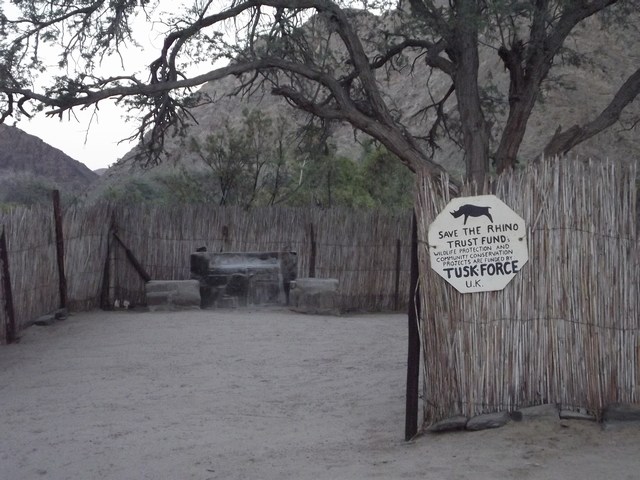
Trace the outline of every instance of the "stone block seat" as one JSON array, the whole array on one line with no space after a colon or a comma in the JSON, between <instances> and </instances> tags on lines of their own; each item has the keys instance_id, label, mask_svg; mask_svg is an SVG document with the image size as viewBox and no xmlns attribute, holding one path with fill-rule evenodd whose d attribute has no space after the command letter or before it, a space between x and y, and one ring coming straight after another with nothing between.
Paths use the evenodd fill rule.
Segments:
<instances>
[{"instance_id":1,"label":"stone block seat","mask_svg":"<svg viewBox=\"0 0 640 480\"><path fill-rule=\"evenodd\" d=\"M290 300L290 308L295 311L303 313L316 314L339 315L341 312L341 298L338 279L332 278L298 278L296 281L291 283Z\"/></svg>"},{"instance_id":2,"label":"stone block seat","mask_svg":"<svg viewBox=\"0 0 640 480\"><path fill-rule=\"evenodd\" d=\"M146 283L145 286L147 305L150 311L169 310L179 310L200 309L201 302L199 284L196 280L153 280Z\"/></svg>"}]
</instances>

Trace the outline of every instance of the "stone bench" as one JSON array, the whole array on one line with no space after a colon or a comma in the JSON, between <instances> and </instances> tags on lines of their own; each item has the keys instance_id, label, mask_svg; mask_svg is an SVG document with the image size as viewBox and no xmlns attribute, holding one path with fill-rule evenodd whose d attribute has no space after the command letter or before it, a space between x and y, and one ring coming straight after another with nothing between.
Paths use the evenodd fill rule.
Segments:
<instances>
[{"instance_id":1,"label":"stone bench","mask_svg":"<svg viewBox=\"0 0 640 480\"><path fill-rule=\"evenodd\" d=\"M290 299L290 309L301 313L316 314L340 315L341 311L341 298L338 279L330 278L299 278L291 282Z\"/></svg>"},{"instance_id":2,"label":"stone bench","mask_svg":"<svg viewBox=\"0 0 640 480\"><path fill-rule=\"evenodd\" d=\"M163 311L200 309L201 298L200 295L200 283L196 280L153 280L146 283L145 288L147 304L150 311Z\"/></svg>"}]
</instances>

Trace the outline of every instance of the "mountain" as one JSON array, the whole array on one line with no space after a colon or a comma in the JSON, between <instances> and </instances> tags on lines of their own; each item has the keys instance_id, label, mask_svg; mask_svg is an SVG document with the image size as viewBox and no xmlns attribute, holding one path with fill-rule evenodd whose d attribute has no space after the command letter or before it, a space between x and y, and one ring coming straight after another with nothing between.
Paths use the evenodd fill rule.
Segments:
<instances>
[{"instance_id":1,"label":"mountain","mask_svg":"<svg viewBox=\"0 0 640 480\"><path fill-rule=\"evenodd\" d=\"M24 203L29 204L47 200L50 196L50 190L59 189L64 197L71 198L80 195L99 177L83 164L75 160L59 150L47 144L37 137L26 133L16 127L0 124L0 203Z\"/></svg>"},{"instance_id":2,"label":"mountain","mask_svg":"<svg viewBox=\"0 0 640 480\"><path fill-rule=\"evenodd\" d=\"M525 162L538 156L555 131L593 119L611 100L618 86L637 68L635 51L640 42L640 30L605 28L596 17L577 27L565 44L574 54L558 59L543 87L542 99L530 118L520 152L520 160ZM233 96L232 92L240 90L240 79L230 77L201 87L199 94L216 100L191 109L194 119L186 131L186 138L176 137L167 139L165 161L159 167L143 170L133 160L134 149L109 170L100 180L101 187L116 185L125 178L147 179L151 182L171 172L202 168L202 161L186 147L191 136L203 144L206 135L222 131L226 121L238 125L244 110L257 110L273 118L283 115L301 125L304 120L303 115L267 91L256 91L250 96ZM426 96L441 97L449 87L449 80L441 74L430 75L424 63L410 58L406 64L414 67L413 71L390 70L380 81L383 85L385 97L392 111L400 113L403 124L417 137L427 131L433 119L421 114L420 109ZM629 128L640 115L640 101L636 101L625 110L621 123L575 147L569 154L583 158L636 161L640 155L640 138L633 128ZM508 73L494 51L487 49L481 52L480 81L488 92L507 91ZM345 155L357 161L362 154L362 143L367 137L361 133L355 135L350 125L334 125L330 140L336 147L338 155ZM444 141L433 159L455 174L464 172L463 152L452 142ZM358 14L359 28L371 29L380 28L380 22L393 22L393 15L381 18L368 14ZM504 107L506 100L503 96L503 109L494 111L490 120L498 133L506 114ZM446 104L445 109L456 116L455 99ZM425 86L425 79L429 79L429 93Z\"/></svg>"}]
</instances>

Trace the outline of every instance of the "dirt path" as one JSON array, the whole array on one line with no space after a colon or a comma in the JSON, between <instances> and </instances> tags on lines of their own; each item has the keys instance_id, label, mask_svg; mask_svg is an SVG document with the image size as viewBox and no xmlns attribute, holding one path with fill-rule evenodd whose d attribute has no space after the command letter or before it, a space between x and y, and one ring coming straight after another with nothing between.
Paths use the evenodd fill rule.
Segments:
<instances>
[{"instance_id":1,"label":"dirt path","mask_svg":"<svg viewBox=\"0 0 640 480\"><path fill-rule=\"evenodd\" d=\"M497 430L423 436L410 443L403 442L406 353L406 317L402 315L366 315L341 318L297 315L287 311L207 311L183 313L82 313L51 327L33 327L25 332L20 344L0 348L0 476L3 480L48 479L179 479L399 479L637 479L640 473L640 426L605 431L592 423L513 423Z\"/></svg>"}]
</instances>

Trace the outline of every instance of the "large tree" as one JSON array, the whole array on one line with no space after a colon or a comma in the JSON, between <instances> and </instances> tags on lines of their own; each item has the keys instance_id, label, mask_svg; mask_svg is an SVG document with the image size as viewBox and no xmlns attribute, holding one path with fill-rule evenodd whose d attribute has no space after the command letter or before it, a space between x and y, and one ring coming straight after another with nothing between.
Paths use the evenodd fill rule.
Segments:
<instances>
[{"instance_id":1,"label":"large tree","mask_svg":"<svg viewBox=\"0 0 640 480\"><path fill-rule=\"evenodd\" d=\"M202 100L191 90L204 83L235 75L241 81L237 94L247 94L263 88L324 122L342 121L375 138L412 170L425 167L434 175L444 171L432 156L445 136L461 145L468 178L481 182L493 162L498 172L514 167L529 119L551 69L565 51L565 41L576 27L594 15L607 13L609 20L621 18L639 7L635 0L478 0L370 2L315 0L222 1L192 0L175 17L158 20L165 38L160 52L150 52L146 76L127 75L107 76L98 74L101 57L121 51L131 43L133 17L147 19L136 29L149 27L160 3L148 0L88 0L76 1L14 0L0 11L0 69L1 119L42 109L53 116L114 98L142 111L139 136L156 159L168 130L189 118L189 109ZM423 78L425 93L421 109L431 122L423 132L411 132L389 103L385 87L385 75L393 69L410 73L418 61L433 71ZM565 153L579 143L611 126L640 91L640 68L622 82L606 108L592 121L550 134L545 154ZM508 90L502 94L508 109L498 131L490 123L479 75L481 50L497 54L509 76ZM435 74L446 79L448 87L435 96L429 93L429 82ZM55 54L63 75L50 77L44 57ZM205 71L188 69L193 62L211 65L223 58L229 63ZM374 24L358 7L384 15ZM457 112L455 123L446 107L455 101Z\"/></svg>"}]
</instances>

